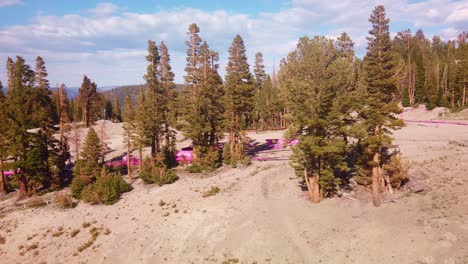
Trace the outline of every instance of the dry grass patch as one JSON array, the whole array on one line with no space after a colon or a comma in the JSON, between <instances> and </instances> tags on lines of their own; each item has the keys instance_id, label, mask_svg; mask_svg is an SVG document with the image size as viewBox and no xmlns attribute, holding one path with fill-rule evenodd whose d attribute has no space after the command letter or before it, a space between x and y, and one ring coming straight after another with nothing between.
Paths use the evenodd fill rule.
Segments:
<instances>
[{"instance_id":1,"label":"dry grass patch","mask_svg":"<svg viewBox=\"0 0 468 264\"><path fill-rule=\"evenodd\" d=\"M32 197L26 204L27 206L31 208L38 208L46 205L47 204L45 200L43 198L39 197Z\"/></svg>"},{"instance_id":2,"label":"dry grass patch","mask_svg":"<svg viewBox=\"0 0 468 264\"><path fill-rule=\"evenodd\" d=\"M97 239L100 233L99 234L99 229L95 227L94 226L91 230L90 228L91 239L84 244L80 246L77 250L79 251L77 252L81 252L92 246Z\"/></svg>"},{"instance_id":3,"label":"dry grass patch","mask_svg":"<svg viewBox=\"0 0 468 264\"><path fill-rule=\"evenodd\" d=\"M70 237L73 238L79 233L80 233L80 230L79 229L75 229L70 232Z\"/></svg>"},{"instance_id":4,"label":"dry grass patch","mask_svg":"<svg viewBox=\"0 0 468 264\"><path fill-rule=\"evenodd\" d=\"M55 204L60 208L64 209L68 208L72 208L76 207L77 203L73 201L73 198L69 194L62 192L60 193L56 193L54 199Z\"/></svg>"},{"instance_id":5,"label":"dry grass patch","mask_svg":"<svg viewBox=\"0 0 468 264\"><path fill-rule=\"evenodd\" d=\"M64 229L61 225L57 230L57 231L52 233L52 236L55 237L59 237L64 233Z\"/></svg>"},{"instance_id":6,"label":"dry grass patch","mask_svg":"<svg viewBox=\"0 0 468 264\"><path fill-rule=\"evenodd\" d=\"M213 186L210 188L211 189L207 191L202 194L202 197L207 197L215 195L221 191L219 187L217 186Z\"/></svg>"}]
</instances>

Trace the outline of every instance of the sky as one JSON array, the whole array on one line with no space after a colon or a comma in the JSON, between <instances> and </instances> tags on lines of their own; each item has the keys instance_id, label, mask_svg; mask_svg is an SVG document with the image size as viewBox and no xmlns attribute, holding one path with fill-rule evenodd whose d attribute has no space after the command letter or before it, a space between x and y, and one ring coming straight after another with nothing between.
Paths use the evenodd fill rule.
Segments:
<instances>
[{"instance_id":1,"label":"sky","mask_svg":"<svg viewBox=\"0 0 468 264\"><path fill-rule=\"evenodd\" d=\"M144 83L146 47L148 40L164 41L169 49L177 83L183 83L187 33L187 28L192 23L199 24L201 37L214 50L220 53L220 74L224 76L228 49L236 34L242 35L247 49L247 55L252 66L255 52L263 52L267 70L271 72L274 65L278 65L279 61L295 48L298 38L305 36L324 35L334 39L344 31L352 37L358 56L364 56L366 47L366 36L370 27L368 19L373 7L381 4L385 6L392 34L408 28L414 32L421 27L428 38L438 34L443 40L455 39L458 34L468 30L468 0L296 0L176 0L101 1L83 0L78 1L50 0L0 0L0 79L5 85L5 65L7 57L23 56L32 67L37 56L44 57L52 86L63 83L70 87L80 86L83 75L87 75L101 87Z\"/></svg>"}]
</instances>

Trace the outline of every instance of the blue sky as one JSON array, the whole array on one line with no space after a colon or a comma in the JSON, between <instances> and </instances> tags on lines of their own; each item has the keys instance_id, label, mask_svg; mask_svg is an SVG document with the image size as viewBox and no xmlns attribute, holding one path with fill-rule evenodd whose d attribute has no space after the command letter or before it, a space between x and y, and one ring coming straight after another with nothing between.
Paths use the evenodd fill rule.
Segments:
<instances>
[{"instance_id":1,"label":"blue sky","mask_svg":"<svg viewBox=\"0 0 468 264\"><path fill-rule=\"evenodd\" d=\"M200 26L202 39L207 41L211 48L220 53L220 73L224 74L228 48L235 35L239 34L243 37L247 47L247 54L251 63L257 50L263 52L268 71L293 49L299 36L323 35L334 38L344 31L348 32L354 40L358 55L364 54L366 45L365 37L369 28L368 16L375 5L384 4L391 22L390 28L393 33L409 28L414 32L421 27L427 36L439 35L444 39L453 39L463 30L468 29L468 1L450 0L327 0L245 0L200 1L191 0L173 1L167 0L107 1L9 0L0 0L0 65L4 64L8 56L23 55L31 65L38 54L45 59L51 85L63 83L70 87L79 86L83 75L87 75L100 86L140 84L146 67L145 56L147 39L166 42L170 51L177 82L183 82L185 58L185 33L189 24L195 22ZM5 82L5 68L0 66L0 81Z\"/></svg>"}]
</instances>

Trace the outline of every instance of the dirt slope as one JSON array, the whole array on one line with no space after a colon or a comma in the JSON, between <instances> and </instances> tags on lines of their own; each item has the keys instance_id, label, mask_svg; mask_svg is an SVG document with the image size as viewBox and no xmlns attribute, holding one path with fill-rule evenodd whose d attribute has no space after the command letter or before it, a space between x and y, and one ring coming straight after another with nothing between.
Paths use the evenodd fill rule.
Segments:
<instances>
[{"instance_id":1,"label":"dirt slope","mask_svg":"<svg viewBox=\"0 0 468 264\"><path fill-rule=\"evenodd\" d=\"M468 142L468 127L441 125L437 127L410 125L394 135L405 157L412 162L412 173L427 187L423 193L400 192L388 198L381 208L373 208L369 199L339 198L329 199L320 204L310 203L286 161L255 162L247 168L234 169L222 168L211 175L185 175L175 184L157 187L136 181L132 192L125 194L122 200L111 206L91 206L81 202L76 209L61 210L50 205L35 210L12 206L12 200L1 202L0 235L6 238L6 244L0 244L0 258L2 263L128 263L223 263L298 263L468 263L468 148L456 143ZM78 253L78 248L91 239L89 229L98 227L100 234L91 246ZM222 192L203 199L202 194L212 186L218 186ZM260 139L279 136L281 131L268 134L251 134ZM73 229L81 230L76 236L71 238ZM83 222L91 222L91 227L83 228ZM159 206L161 199L167 204ZM64 227L61 235L58 227ZM278 155L288 155L287 151Z\"/></svg>"}]
</instances>

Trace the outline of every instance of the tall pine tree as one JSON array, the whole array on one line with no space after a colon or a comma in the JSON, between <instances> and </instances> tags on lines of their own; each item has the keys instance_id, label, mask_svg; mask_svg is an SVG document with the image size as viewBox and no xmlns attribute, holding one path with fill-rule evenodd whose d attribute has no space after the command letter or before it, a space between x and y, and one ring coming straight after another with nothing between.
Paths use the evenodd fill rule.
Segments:
<instances>
[{"instance_id":1,"label":"tall pine tree","mask_svg":"<svg viewBox=\"0 0 468 264\"><path fill-rule=\"evenodd\" d=\"M81 86L79 89L79 93L78 98L79 104L82 114L82 120L86 127L90 127L98 118L100 114L99 111L100 111L101 97L97 89L97 85L93 82L86 76L84 76Z\"/></svg>"},{"instance_id":2,"label":"tall pine tree","mask_svg":"<svg viewBox=\"0 0 468 264\"><path fill-rule=\"evenodd\" d=\"M254 86L252 76L250 72L246 54L246 49L243 40L238 34L234 39L229 51L229 59L226 69L224 106L225 104L225 127L229 135L228 139L230 163L235 166L243 157L243 149L244 137L241 129L245 129L254 106Z\"/></svg>"},{"instance_id":3,"label":"tall pine tree","mask_svg":"<svg viewBox=\"0 0 468 264\"><path fill-rule=\"evenodd\" d=\"M359 114L362 118L361 126L366 135L360 140L363 145L367 149L364 154L367 158L371 170L373 201L374 206L380 206L381 202L381 194L384 190L385 183L381 171L383 163L382 154L384 146L392 142L391 134L392 130L400 128L403 124L395 115L401 112L396 99L397 89L393 77L395 73L390 39L389 26L389 19L386 18L385 8L382 6L377 6L372 12L369 20L372 24L372 28L369 32L367 53L364 59L364 64L366 72L366 79L367 89L363 99L366 105L360 109Z\"/></svg>"}]
</instances>

